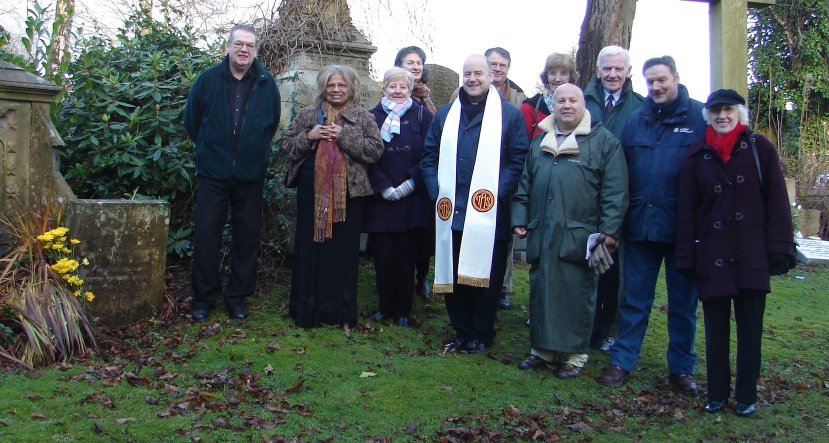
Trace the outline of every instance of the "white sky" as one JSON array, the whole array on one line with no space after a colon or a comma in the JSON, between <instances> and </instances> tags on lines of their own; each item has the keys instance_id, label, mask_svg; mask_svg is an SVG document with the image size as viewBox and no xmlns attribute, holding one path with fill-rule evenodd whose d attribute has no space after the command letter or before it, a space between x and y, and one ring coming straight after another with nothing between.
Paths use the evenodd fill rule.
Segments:
<instances>
[{"instance_id":1,"label":"white sky","mask_svg":"<svg viewBox=\"0 0 829 443\"><path fill-rule=\"evenodd\" d=\"M489 47L500 46L510 51L512 59L509 77L531 95L540 82L538 77L550 52L568 53L577 46L582 22L586 8L586 0L480 0L475 2L440 0L431 0L429 6L431 10L433 50L428 50L429 45L414 38L388 31L396 26L372 27L370 38L378 49L373 61L374 69L381 74L387 66L391 66L398 48L416 44L427 50L427 63L438 63L459 72L467 55L482 53ZM708 5L704 3L675 0L638 0L630 51L632 59L634 89L643 95L648 94L641 73L641 66L646 59L669 54L675 58L681 81L687 86L692 97L704 101L710 91L708 12ZM351 7L355 23L361 25L355 11L360 7L356 5ZM596 75L592 72L580 75Z\"/></svg>"},{"instance_id":2,"label":"white sky","mask_svg":"<svg viewBox=\"0 0 829 443\"><path fill-rule=\"evenodd\" d=\"M474 2L458 0L350 0L354 23L362 29L369 29L366 33L378 50L372 61L375 73L380 74L391 65L398 48L416 44L426 50L428 62L441 64L459 72L467 56L494 46L503 46L513 55L509 77L531 95L539 81L538 77L547 55L552 52L569 53L578 43L580 28L586 8L586 0L479 0ZM704 101L710 90L708 27L708 4L677 0L638 0L631 45L634 89L646 96L646 89L641 74L642 63L648 58L667 54L675 57L682 82L687 86L692 97ZM0 6L0 23L13 32L21 32L28 0L12 6ZM240 0L233 4L243 3L268 10L269 0ZM76 0L79 6L83 4L107 4L102 0ZM104 18L105 6L93 8L99 18ZM421 30L422 35L412 36L412 27ZM424 4L428 11L418 11ZM413 9L417 18L412 18Z\"/></svg>"}]
</instances>

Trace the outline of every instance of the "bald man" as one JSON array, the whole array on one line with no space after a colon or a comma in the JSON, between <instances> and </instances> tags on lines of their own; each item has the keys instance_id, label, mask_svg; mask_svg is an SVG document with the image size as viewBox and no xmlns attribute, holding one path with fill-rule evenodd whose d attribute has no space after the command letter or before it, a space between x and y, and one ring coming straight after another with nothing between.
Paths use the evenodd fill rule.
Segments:
<instances>
[{"instance_id":1,"label":"bald man","mask_svg":"<svg viewBox=\"0 0 829 443\"><path fill-rule=\"evenodd\" d=\"M512 225L516 235L527 238L527 260L530 265L530 319L531 355L519 364L519 368L528 370L548 367L556 371L556 376L563 379L579 377L587 360L595 308L596 273L585 258L589 235L594 234L609 248L616 248L628 202L626 162L618 140L586 111L583 92L576 85L566 84L557 88L553 96L554 112L537 125L544 132L533 140L512 206Z\"/></svg>"},{"instance_id":2,"label":"bald man","mask_svg":"<svg viewBox=\"0 0 829 443\"><path fill-rule=\"evenodd\" d=\"M529 144L521 112L503 99L492 85L492 72L484 55L472 55L463 64L463 83L457 99L439 108L426 136L421 167L423 179L430 197L435 201L436 243L434 293L445 293L446 307L455 335L444 347L444 352L481 353L491 346L495 337L494 323L505 270L508 239L512 236L509 223L510 202L523 167Z\"/></svg>"}]
</instances>

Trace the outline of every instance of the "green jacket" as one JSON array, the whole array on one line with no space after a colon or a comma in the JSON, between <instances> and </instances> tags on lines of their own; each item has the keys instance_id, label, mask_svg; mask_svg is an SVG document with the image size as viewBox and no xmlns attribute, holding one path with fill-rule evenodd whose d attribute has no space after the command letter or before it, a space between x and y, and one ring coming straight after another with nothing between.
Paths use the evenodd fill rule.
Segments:
<instances>
[{"instance_id":1,"label":"green jacket","mask_svg":"<svg viewBox=\"0 0 829 443\"><path fill-rule=\"evenodd\" d=\"M586 114L585 121L574 133L590 131L575 137L579 153L553 155L541 150L544 137L548 133L554 134L554 115L546 118L538 125L544 132L533 140L512 206L512 227L523 226L527 228L527 260L530 265L530 299L531 341L533 348L572 353L585 353L589 344L595 306L596 276L585 260L587 238L590 234L600 232L620 239L628 198L627 170L624 155L616 138L598 122L591 127Z\"/></svg>"},{"instance_id":2,"label":"green jacket","mask_svg":"<svg viewBox=\"0 0 829 443\"><path fill-rule=\"evenodd\" d=\"M229 92L230 76L227 55L222 62L201 73L189 92L183 124L196 147L196 175L216 180L235 180L252 182L264 179L269 162L270 148L279 124L281 104L279 92L272 75L255 59L251 68L255 75L254 85L250 93L237 147L233 149L229 115Z\"/></svg>"},{"instance_id":3,"label":"green jacket","mask_svg":"<svg viewBox=\"0 0 829 443\"><path fill-rule=\"evenodd\" d=\"M599 78L594 77L587 86L584 91L587 110L590 112L593 121L600 121L604 126L608 130L620 141L628 117L644 103L644 98L639 94L633 91L631 78L626 79L622 89L619 102L613 108L610 113L605 113L605 97L603 87Z\"/></svg>"}]
</instances>

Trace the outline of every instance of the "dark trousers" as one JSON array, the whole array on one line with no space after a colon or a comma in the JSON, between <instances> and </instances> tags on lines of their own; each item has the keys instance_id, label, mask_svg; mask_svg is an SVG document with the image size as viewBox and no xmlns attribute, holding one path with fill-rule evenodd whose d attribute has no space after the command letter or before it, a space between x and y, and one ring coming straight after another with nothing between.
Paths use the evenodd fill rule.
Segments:
<instances>
[{"instance_id":1,"label":"dark trousers","mask_svg":"<svg viewBox=\"0 0 829 443\"><path fill-rule=\"evenodd\" d=\"M371 233L369 239L375 266L379 311L384 317L407 317L411 314L412 305L415 264L414 250L416 246L416 241L422 237L420 230L415 231L384 233Z\"/></svg>"},{"instance_id":2,"label":"dark trousers","mask_svg":"<svg viewBox=\"0 0 829 443\"><path fill-rule=\"evenodd\" d=\"M766 293L758 291L740 291L735 297L715 297L702 302L704 315L708 393L708 401L726 401L730 396L730 366L729 362L730 346L730 328L731 306L733 300L737 336L736 377L734 398L738 402L751 405L757 401L757 379L759 375L761 358L761 344Z\"/></svg>"},{"instance_id":3,"label":"dark trousers","mask_svg":"<svg viewBox=\"0 0 829 443\"><path fill-rule=\"evenodd\" d=\"M494 325L500 297L506 265L507 240L494 240L492 261L490 267L490 279L488 289L457 284L457 271L462 235L462 231L452 231L453 237L454 286L453 293L444 295L447 310L452 326L458 337L464 340L478 340L488 346L492 345L495 335Z\"/></svg>"},{"instance_id":4,"label":"dark trousers","mask_svg":"<svg viewBox=\"0 0 829 443\"><path fill-rule=\"evenodd\" d=\"M229 308L244 303L244 297L252 295L255 289L256 277L256 267L261 237L264 180L253 182L242 182L233 180L223 181L200 177L195 210L195 231L193 237L193 248L192 282L193 292L192 307L197 308L212 308L222 292L220 257L222 234L227 218L229 207L232 240L231 249L230 277L224 292L224 301Z\"/></svg>"},{"instance_id":5,"label":"dark trousers","mask_svg":"<svg viewBox=\"0 0 829 443\"><path fill-rule=\"evenodd\" d=\"M594 318L594 322L591 342L595 342L606 337L615 337L617 326L618 309L620 296L620 270L619 253L618 250L611 255L615 263L606 273L600 275L598 279L597 288L596 308Z\"/></svg>"}]
</instances>

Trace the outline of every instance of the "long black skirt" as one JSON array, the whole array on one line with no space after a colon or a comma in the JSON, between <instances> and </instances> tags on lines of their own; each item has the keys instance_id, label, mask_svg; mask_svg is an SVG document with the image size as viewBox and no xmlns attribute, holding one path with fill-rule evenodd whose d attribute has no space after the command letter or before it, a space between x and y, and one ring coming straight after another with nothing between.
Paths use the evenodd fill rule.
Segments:
<instances>
[{"instance_id":1,"label":"long black skirt","mask_svg":"<svg viewBox=\"0 0 829 443\"><path fill-rule=\"evenodd\" d=\"M299 327L316 327L323 324L332 325L357 325L357 290L358 258L364 202L364 197L346 198L346 221L334 224L332 238L321 243L313 241L314 221L313 222L314 202L313 169L303 168L299 175L297 183L297 218L294 261L289 313Z\"/></svg>"}]
</instances>

